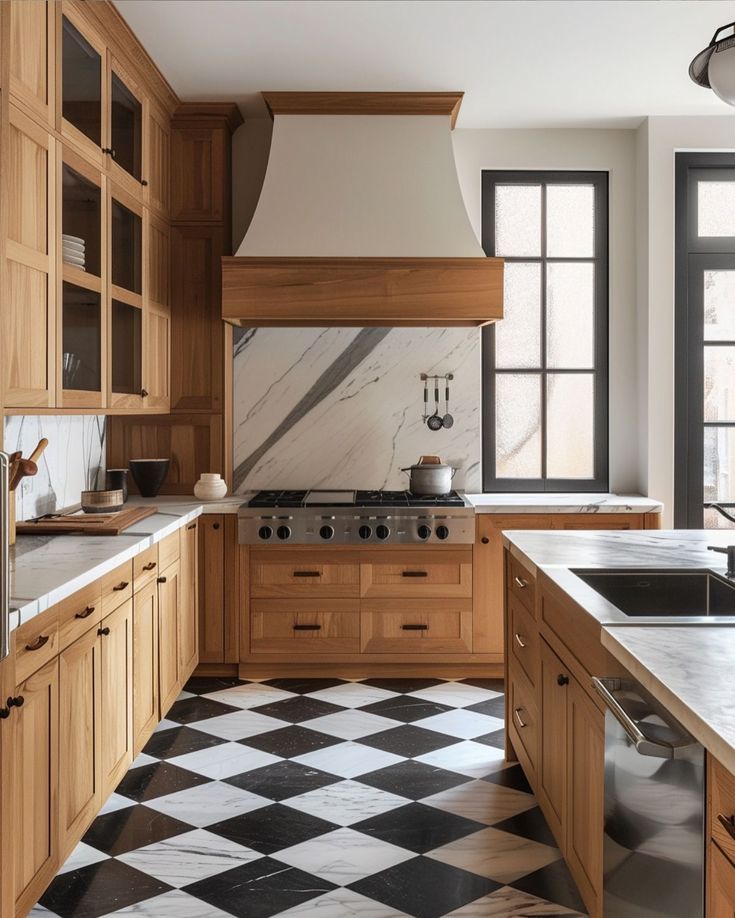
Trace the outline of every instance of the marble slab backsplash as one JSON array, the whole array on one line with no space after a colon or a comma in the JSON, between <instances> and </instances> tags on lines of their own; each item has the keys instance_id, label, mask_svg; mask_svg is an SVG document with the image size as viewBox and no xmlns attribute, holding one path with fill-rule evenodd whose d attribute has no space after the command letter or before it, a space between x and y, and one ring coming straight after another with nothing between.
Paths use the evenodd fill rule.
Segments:
<instances>
[{"instance_id":1,"label":"marble slab backsplash","mask_svg":"<svg viewBox=\"0 0 735 918\"><path fill-rule=\"evenodd\" d=\"M4 431L4 448L6 452L22 450L24 456L28 458L42 437L47 437L49 444L40 460L38 473L34 478L25 478L16 491L16 512L18 520L28 519L79 503L81 491L104 487L106 418L102 416L14 416L5 418Z\"/></svg>"},{"instance_id":2,"label":"marble slab backsplash","mask_svg":"<svg viewBox=\"0 0 735 918\"><path fill-rule=\"evenodd\" d=\"M235 329L233 387L234 491L270 488L407 488L407 478L399 469L416 462L421 454L435 454L458 469L454 484L468 491L481 491L481 332L477 329L427 328L315 328L293 329ZM422 422L423 392L420 373L455 374L450 387L450 410L455 419L453 427L433 432ZM440 413L445 411L442 389ZM433 412L433 390L428 404Z\"/></svg>"}]
</instances>

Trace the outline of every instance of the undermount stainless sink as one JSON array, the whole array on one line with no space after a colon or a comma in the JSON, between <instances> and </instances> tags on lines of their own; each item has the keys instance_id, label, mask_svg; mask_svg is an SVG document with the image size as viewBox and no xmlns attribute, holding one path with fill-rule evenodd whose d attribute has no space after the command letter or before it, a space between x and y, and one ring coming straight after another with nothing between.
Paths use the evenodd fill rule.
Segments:
<instances>
[{"instance_id":1,"label":"undermount stainless sink","mask_svg":"<svg viewBox=\"0 0 735 918\"><path fill-rule=\"evenodd\" d=\"M735 583L709 571L644 570L598 569L571 569L573 573L618 609L623 614L632 618L655 618L658 622L678 621L683 618L710 621L716 618L735 618Z\"/></svg>"}]
</instances>

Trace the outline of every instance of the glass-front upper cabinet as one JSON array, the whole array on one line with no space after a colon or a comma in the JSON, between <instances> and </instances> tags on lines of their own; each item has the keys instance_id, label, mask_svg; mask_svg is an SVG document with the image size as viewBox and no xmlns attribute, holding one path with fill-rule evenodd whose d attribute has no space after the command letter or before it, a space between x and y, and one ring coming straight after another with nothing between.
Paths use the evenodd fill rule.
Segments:
<instances>
[{"instance_id":1,"label":"glass-front upper cabinet","mask_svg":"<svg viewBox=\"0 0 735 918\"><path fill-rule=\"evenodd\" d=\"M143 104L129 80L121 74L117 66L113 65L110 72L110 155L115 165L138 182L142 182L143 144Z\"/></svg>"},{"instance_id":2,"label":"glass-front upper cabinet","mask_svg":"<svg viewBox=\"0 0 735 918\"><path fill-rule=\"evenodd\" d=\"M113 194L110 205L111 245L111 284L138 295L142 294L142 214L131 208L135 206L130 200L126 202L132 206L127 206Z\"/></svg>"},{"instance_id":3,"label":"glass-front upper cabinet","mask_svg":"<svg viewBox=\"0 0 735 918\"><path fill-rule=\"evenodd\" d=\"M67 282L62 282L62 350L61 373L62 407L102 407L102 317L101 294Z\"/></svg>"},{"instance_id":4,"label":"glass-front upper cabinet","mask_svg":"<svg viewBox=\"0 0 735 918\"><path fill-rule=\"evenodd\" d=\"M110 338L111 382L111 407L139 408L143 403L143 312L141 308L113 298L111 305L111 334Z\"/></svg>"},{"instance_id":5,"label":"glass-front upper cabinet","mask_svg":"<svg viewBox=\"0 0 735 918\"><path fill-rule=\"evenodd\" d=\"M62 132L101 158L103 143L103 72L104 48L93 39L84 35L68 16L62 16L61 43L62 48L61 75Z\"/></svg>"}]
</instances>

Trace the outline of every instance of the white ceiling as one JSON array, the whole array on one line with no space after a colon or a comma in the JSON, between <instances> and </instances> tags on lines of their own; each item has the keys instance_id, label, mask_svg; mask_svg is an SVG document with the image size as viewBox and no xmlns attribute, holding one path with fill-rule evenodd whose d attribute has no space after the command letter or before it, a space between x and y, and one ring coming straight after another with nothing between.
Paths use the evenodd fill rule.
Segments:
<instances>
[{"instance_id":1,"label":"white ceiling","mask_svg":"<svg viewBox=\"0 0 735 918\"><path fill-rule=\"evenodd\" d=\"M459 127L636 126L645 115L735 114L710 91L699 88L687 78L690 59L709 42L716 28L733 20L735 8L731 0L425 0L116 0L116 5L182 100L235 100L247 116L265 116L258 94L262 90L465 90Z\"/></svg>"}]
</instances>

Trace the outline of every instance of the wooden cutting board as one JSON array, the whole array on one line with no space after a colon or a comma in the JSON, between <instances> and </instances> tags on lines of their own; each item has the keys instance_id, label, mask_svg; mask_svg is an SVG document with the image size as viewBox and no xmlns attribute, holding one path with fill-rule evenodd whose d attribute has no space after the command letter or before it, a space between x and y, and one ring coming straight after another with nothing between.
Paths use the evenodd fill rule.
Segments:
<instances>
[{"instance_id":1,"label":"wooden cutting board","mask_svg":"<svg viewBox=\"0 0 735 918\"><path fill-rule=\"evenodd\" d=\"M107 535L112 536L121 534L132 525L158 512L158 508L154 506L138 506L111 513L87 514L78 509L65 514L51 515L17 523L16 530L18 535L35 534L88 534L98 536Z\"/></svg>"}]
</instances>

